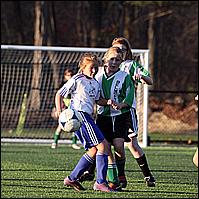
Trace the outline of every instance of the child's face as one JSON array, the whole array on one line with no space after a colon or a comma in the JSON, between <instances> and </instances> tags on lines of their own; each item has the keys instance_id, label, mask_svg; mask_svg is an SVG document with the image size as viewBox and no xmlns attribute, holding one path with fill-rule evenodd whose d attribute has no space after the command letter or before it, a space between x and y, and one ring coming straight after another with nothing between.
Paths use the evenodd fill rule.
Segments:
<instances>
[{"instance_id":1,"label":"child's face","mask_svg":"<svg viewBox=\"0 0 199 199\"><path fill-rule=\"evenodd\" d=\"M64 80L67 81L72 77L72 73L70 72L65 72L64 75Z\"/></svg>"},{"instance_id":2,"label":"child's face","mask_svg":"<svg viewBox=\"0 0 199 199\"><path fill-rule=\"evenodd\" d=\"M113 47L117 47L121 49L123 54L123 60L124 60L127 54L127 47L126 46L122 44L117 43L113 45Z\"/></svg>"},{"instance_id":3,"label":"child's face","mask_svg":"<svg viewBox=\"0 0 199 199\"><path fill-rule=\"evenodd\" d=\"M110 52L110 53L106 59L105 64L105 69L108 74L111 73L117 72L119 68L119 64L120 65L122 61L121 56L119 53L115 52Z\"/></svg>"},{"instance_id":4,"label":"child's face","mask_svg":"<svg viewBox=\"0 0 199 199\"><path fill-rule=\"evenodd\" d=\"M82 71L83 71L83 73L89 77L93 78L94 76L97 72L98 68L96 64L97 63L95 63L92 61L91 61L87 63L85 67Z\"/></svg>"}]
</instances>

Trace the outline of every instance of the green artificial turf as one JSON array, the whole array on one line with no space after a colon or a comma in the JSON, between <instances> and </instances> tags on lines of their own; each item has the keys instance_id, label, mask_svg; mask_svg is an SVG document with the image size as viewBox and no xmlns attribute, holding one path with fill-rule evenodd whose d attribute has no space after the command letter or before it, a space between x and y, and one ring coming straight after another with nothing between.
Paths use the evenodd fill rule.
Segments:
<instances>
[{"instance_id":1,"label":"green artificial turf","mask_svg":"<svg viewBox=\"0 0 199 199\"><path fill-rule=\"evenodd\" d=\"M144 149L150 167L156 179L156 187L147 187L144 182L142 174L135 160L126 148L126 172L128 183L127 187L122 192L112 193L97 192L92 189L94 182L82 182L87 191L77 192L72 188L63 186L63 180L65 176L69 175L84 152L84 149L78 150L73 149L68 145L62 144L56 149L51 149L49 145L23 144L5 144L1 143L1 198L198 198L198 170L192 162L193 153L195 153L196 147L181 146L173 147L158 147L151 146Z\"/></svg>"}]
</instances>

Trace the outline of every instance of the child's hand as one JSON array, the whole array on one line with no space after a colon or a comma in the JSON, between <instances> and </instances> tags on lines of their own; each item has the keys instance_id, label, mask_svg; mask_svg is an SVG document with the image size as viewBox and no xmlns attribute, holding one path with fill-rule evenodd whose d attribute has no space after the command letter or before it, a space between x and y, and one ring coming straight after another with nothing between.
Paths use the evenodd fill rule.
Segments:
<instances>
[{"instance_id":1,"label":"child's hand","mask_svg":"<svg viewBox=\"0 0 199 199\"><path fill-rule=\"evenodd\" d=\"M109 99L107 102L107 106L108 105L112 106L113 109L118 110L118 104L113 100Z\"/></svg>"},{"instance_id":2,"label":"child's hand","mask_svg":"<svg viewBox=\"0 0 199 199\"><path fill-rule=\"evenodd\" d=\"M58 119L61 112L61 110L58 111L57 109L55 112L55 117Z\"/></svg>"},{"instance_id":3,"label":"child's hand","mask_svg":"<svg viewBox=\"0 0 199 199\"><path fill-rule=\"evenodd\" d=\"M142 76L140 68L136 68L135 72L133 76L133 80L137 82L140 81L141 81Z\"/></svg>"},{"instance_id":4,"label":"child's hand","mask_svg":"<svg viewBox=\"0 0 199 199\"><path fill-rule=\"evenodd\" d=\"M109 99L108 101L107 99L107 105L112 105L113 101L114 100Z\"/></svg>"}]
</instances>

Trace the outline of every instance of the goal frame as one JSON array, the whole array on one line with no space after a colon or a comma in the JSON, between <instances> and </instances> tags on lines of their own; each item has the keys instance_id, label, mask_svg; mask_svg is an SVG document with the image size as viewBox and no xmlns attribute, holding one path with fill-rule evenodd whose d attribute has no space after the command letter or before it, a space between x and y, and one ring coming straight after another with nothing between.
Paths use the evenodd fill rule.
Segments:
<instances>
[{"instance_id":1,"label":"goal frame","mask_svg":"<svg viewBox=\"0 0 199 199\"><path fill-rule=\"evenodd\" d=\"M99 52L104 52L109 48L102 48L82 47L68 47L48 46L34 46L16 45L1 45L1 51L2 49L13 50L22 50L41 51L59 51L82 52L94 52L92 53ZM142 115L143 115L142 134L142 140L143 141L139 142L142 147L147 147L148 139L147 141L148 135L148 91L148 87L145 83L143 86L143 105L142 109L143 111ZM144 55L143 59L144 63L142 64L145 69L148 70L149 70L149 49L131 49L132 53L143 53Z\"/></svg>"}]
</instances>

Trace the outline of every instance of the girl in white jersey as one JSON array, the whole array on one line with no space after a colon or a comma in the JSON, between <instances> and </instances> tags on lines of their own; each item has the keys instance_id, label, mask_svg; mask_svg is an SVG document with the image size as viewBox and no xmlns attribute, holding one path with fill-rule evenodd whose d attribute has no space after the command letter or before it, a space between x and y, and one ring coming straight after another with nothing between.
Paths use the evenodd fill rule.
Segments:
<instances>
[{"instance_id":1,"label":"girl in white jersey","mask_svg":"<svg viewBox=\"0 0 199 199\"><path fill-rule=\"evenodd\" d=\"M61 102L62 97L67 98L70 93L71 95L71 99L70 108L75 109L80 113L83 119L83 122L79 130L75 132L87 152L83 155L70 175L64 179L64 185L70 186L79 191L84 189L78 180L78 179L94 162L96 157L97 177L93 189L105 192L110 192L114 190L110 189L107 183L106 178L108 163L108 144L102 133L98 127L95 123L92 117L95 102L99 100L100 94L100 86L98 82L93 78L99 63L96 56L89 53L85 53L81 59L79 65L79 72L71 78L68 82L64 84L62 88L57 91L55 98L56 112L56 116L59 117L61 110Z\"/></svg>"},{"instance_id":2,"label":"girl in white jersey","mask_svg":"<svg viewBox=\"0 0 199 199\"><path fill-rule=\"evenodd\" d=\"M119 38L115 38L112 42L112 46L119 47L123 52L123 58L124 62L121 63L120 68L121 70L125 71L129 74L130 74L134 83L135 89L137 83L142 83L150 85L152 85L153 82L148 71L144 69L144 67L140 65L137 61L133 60L130 43L127 39L122 37L117 37ZM138 123L136 111L136 104L134 100L134 102L131 111L131 118L129 118L130 132L129 136L130 140L126 140L127 145L132 154L136 160L143 173L144 177L144 181L146 182L147 186L154 187L155 185L155 180L148 166L147 160L144 152L140 146L139 146L137 138L138 128Z\"/></svg>"}]
</instances>

